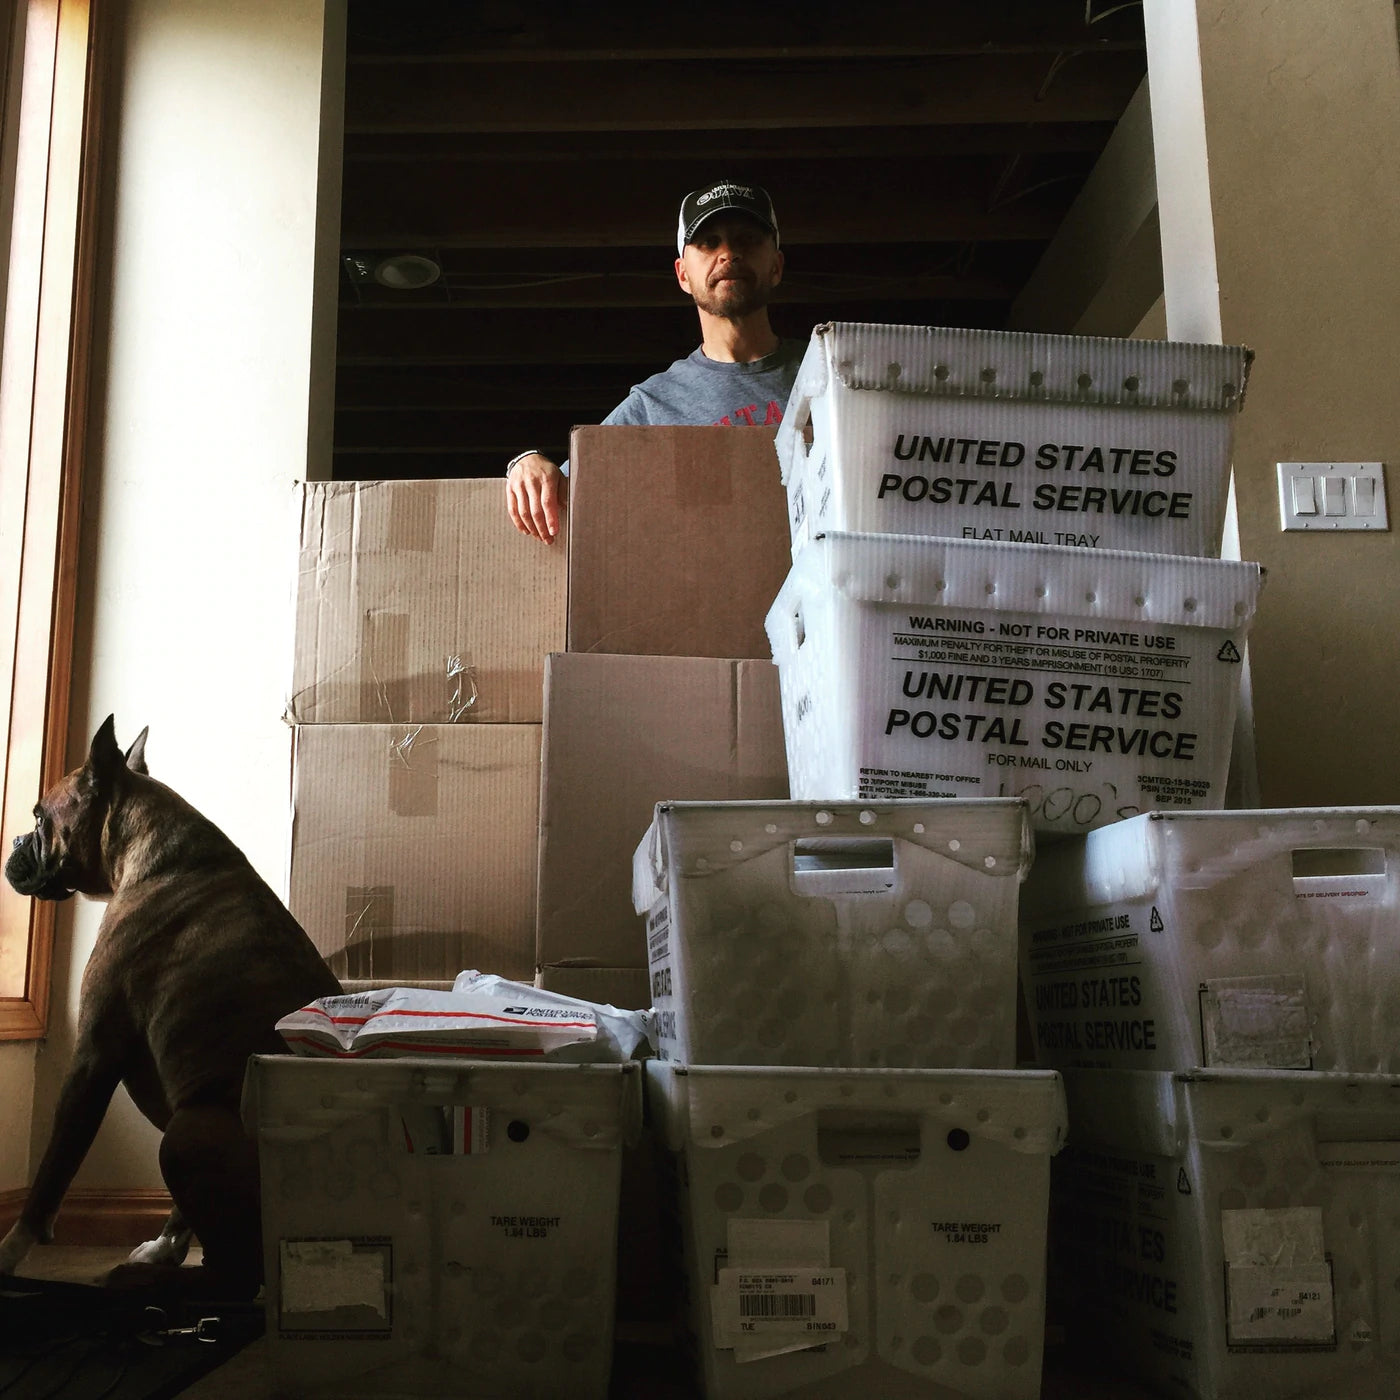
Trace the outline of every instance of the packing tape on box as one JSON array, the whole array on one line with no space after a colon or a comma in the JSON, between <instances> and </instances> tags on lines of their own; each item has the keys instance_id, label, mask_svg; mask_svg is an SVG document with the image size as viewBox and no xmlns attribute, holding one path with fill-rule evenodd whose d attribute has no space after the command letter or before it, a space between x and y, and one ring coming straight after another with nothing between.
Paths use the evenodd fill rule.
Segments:
<instances>
[{"instance_id":1,"label":"packing tape on box","mask_svg":"<svg viewBox=\"0 0 1400 1400\"><path fill-rule=\"evenodd\" d=\"M408 641L410 620L408 614L369 610L362 614L358 655L358 715L361 722L391 722L408 714Z\"/></svg>"},{"instance_id":2,"label":"packing tape on box","mask_svg":"<svg viewBox=\"0 0 1400 1400\"><path fill-rule=\"evenodd\" d=\"M387 547L394 551L429 553L434 549L435 543L439 486L436 481L415 482L410 488L398 483L392 493L388 524ZM450 568L457 561L446 561Z\"/></svg>"},{"instance_id":3,"label":"packing tape on box","mask_svg":"<svg viewBox=\"0 0 1400 1400\"><path fill-rule=\"evenodd\" d=\"M345 891L344 914L345 936L339 959L348 975L375 976L376 949L381 942L388 943L393 935L396 893L393 885L347 886Z\"/></svg>"},{"instance_id":4,"label":"packing tape on box","mask_svg":"<svg viewBox=\"0 0 1400 1400\"><path fill-rule=\"evenodd\" d=\"M437 813L438 765L439 743L420 725L410 726L390 739L388 751L388 805L392 815L408 818L435 817Z\"/></svg>"}]
</instances>

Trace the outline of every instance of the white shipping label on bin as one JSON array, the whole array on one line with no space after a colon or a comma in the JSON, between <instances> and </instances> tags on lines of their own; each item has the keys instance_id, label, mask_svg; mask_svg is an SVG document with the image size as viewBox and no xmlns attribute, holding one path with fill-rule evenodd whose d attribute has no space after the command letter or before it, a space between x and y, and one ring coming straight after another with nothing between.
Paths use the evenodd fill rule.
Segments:
<instances>
[{"instance_id":1,"label":"white shipping label on bin","mask_svg":"<svg viewBox=\"0 0 1400 1400\"><path fill-rule=\"evenodd\" d=\"M831 1267L828 1221L756 1220L730 1219L727 1228L727 1267L718 1268L710 1296L715 1348L735 1350L735 1362L744 1363L821 1345L843 1334L849 1326L845 1269Z\"/></svg>"},{"instance_id":2,"label":"white shipping label on bin","mask_svg":"<svg viewBox=\"0 0 1400 1400\"><path fill-rule=\"evenodd\" d=\"M1314 1207L1225 1210L1221 1212L1222 1243L1226 1267L1227 1333L1230 1345L1282 1343L1336 1345L1331 1269L1324 1251L1322 1211Z\"/></svg>"},{"instance_id":3,"label":"white shipping label on bin","mask_svg":"<svg viewBox=\"0 0 1400 1400\"><path fill-rule=\"evenodd\" d=\"M1301 975L1280 975L1210 979L1202 984L1200 1002L1205 1067L1309 1069L1312 1063L1305 982Z\"/></svg>"},{"instance_id":4,"label":"white shipping label on bin","mask_svg":"<svg viewBox=\"0 0 1400 1400\"><path fill-rule=\"evenodd\" d=\"M344 1309L367 1309L378 1318L387 1321L389 1280L387 1272L388 1242L346 1239L285 1239L280 1242L279 1260L280 1282L280 1314L284 1319L297 1315L334 1313Z\"/></svg>"}]
</instances>

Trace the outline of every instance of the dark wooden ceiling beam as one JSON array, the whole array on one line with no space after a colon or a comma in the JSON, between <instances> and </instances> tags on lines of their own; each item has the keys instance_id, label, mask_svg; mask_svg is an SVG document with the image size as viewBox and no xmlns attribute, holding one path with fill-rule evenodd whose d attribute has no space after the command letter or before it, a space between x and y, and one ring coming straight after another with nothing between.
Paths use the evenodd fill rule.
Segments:
<instances>
[{"instance_id":1,"label":"dark wooden ceiling beam","mask_svg":"<svg viewBox=\"0 0 1400 1400\"><path fill-rule=\"evenodd\" d=\"M685 169L639 166L614 179L607 167L559 167L546 182L531 172L509 167L474 167L469 178L422 181L406 167L381 167L375 180L347 171L342 200L342 248L382 248L393 244L455 247L662 246L672 234L679 193L691 187ZM1046 240L1054 233L1083 176L1071 175L1018 199L1013 190L989 208L992 171L959 163L922 162L912 158L859 164L836 178L818 163L790 168L770 182L785 246L820 243L845 245L1000 240ZM741 170L734 178L753 178Z\"/></svg>"},{"instance_id":2,"label":"dark wooden ceiling beam","mask_svg":"<svg viewBox=\"0 0 1400 1400\"><path fill-rule=\"evenodd\" d=\"M636 3L564 8L541 25L537 7L524 4L468 5L459 0L384 5L382 0L360 0L351 3L348 42L352 63L404 61L417 55L470 56L477 61L510 64L541 61L626 62L680 56L723 62L739 58L805 56L897 56L911 54L1045 53L1084 48L1096 50L1142 49L1144 43L1141 11L1108 3L1091 5L1103 18L1087 24L1083 0L1000 0L995 4L933 4L926 0L888 0L856 6L811 0L767 0L761 22L733 23L729 15L699 16L691 10Z\"/></svg>"},{"instance_id":3,"label":"dark wooden ceiling beam","mask_svg":"<svg viewBox=\"0 0 1400 1400\"><path fill-rule=\"evenodd\" d=\"M465 276L444 281L416 293L395 292L372 283L346 291L341 305L364 307L390 315L411 307L435 307L446 314L484 308L601 308L672 307L688 301L669 270L660 274L634 274L541 276L534 285L519 279L504 279L501 286ZM898 300L966 299L993 300L1009 304L1018 288L1004 279L950 274L884 278L873 273L834 279L795 274L785 279L775 299L781 305L810 305L828 302L836 295L847 298L876 296Z\"/></svg>"},{"instance_id":4,"label":"dark wooden ceiling beam","mask_svg":"<svg viewBox=\"0 0 1400 1400\"><path fill-rule=\"evenodd\" d=\"M797 160L853 161L884 158L913 149L928 157L1100 152L1114 127L1112 122L1040 122L862 128L779 128L763 130L528 132L349 133L344 142L344 158L348 165L406 162L418 166L429 178L437 161L530 164L584 160L746 162Z\"/></svg>"},{"instance_id":5,"label":"dark wooden ceiling beam","mask_svg":"<svg viewBox=\"0 0 1400 1400\"><path fill-rule=\"evenodd\" d=\"M996 242L971 246L961 241L881 243L867 252L849 242L826 244L784 241L789 248L786 277L815 275L836 280L861 276L918 277L960 270L1021 282L1035 265L1039 255L1033 242ZM667 230L658 230L660 237L652 244L559 248L478 247L466 248L440 247L429 244L411 250L397 243L372 249L363 244L353 246L357 256L377 257L391 252L420 251L435 256L447 277L529 281L539 276L606 275L659 275L670 279L675 248L666 241Z\"/></svg>"},{"instance_id":6,"label":"dark wooden ceiling beam","mask_svg":"<svg viewBox=\"0 0 1400 1400\"><path fill-rule=\"evenodd\" d=\"M620 362L603 365L536 364L526 373L517 365L342 364L337 371L335 391L337 413L434 409L530 412L544 402L550 407L578 412L593 412L601 402L607 408L619 401L629 386L656 371L658 365Z\"/></svg>"},{"instance_id":7,"label":"dark wooden ceiling beam","mask_svg":"<svg viewBox=\"0 0 1400 1400\"><path fill-rule=\"evenodd\" d=\"M600 316L589 310L478 310L462 317L444 316L434 309L414 309L383 316L359 309L343 309L338 324L338 363L363 365L412 362L433 365L521 365L644 363L658 369L695 348L699 337L694 308L687 306L674 309L637 308L624 315ZM773 308L773 322L781 334L805 339L814 323L828 319L941 324L973 327L1000 324L1006 308L997 302L972 301L910 303L834 301L822 307Z\"/></svg>"},{"instance_id":8,"label":"dark wooden ceiling beam","mask_svg":"<svg viewBox=\"0 0 1400 1400\"><path fill-rule=\"evenodd\" d=\"M1026 54L786 63L734 60L718 65L684 59L638 64L533 63L526 82L514 66L477 61L433 59L419 63L356 66L347 71L346 132L506 132L757 129L800 127L879 127L1116 120L1142 78L1142 54L1112 52L1065 55ZM1066 64L1076 69L1070 82L1065 73Z\"/></svg>"}]
</instances>

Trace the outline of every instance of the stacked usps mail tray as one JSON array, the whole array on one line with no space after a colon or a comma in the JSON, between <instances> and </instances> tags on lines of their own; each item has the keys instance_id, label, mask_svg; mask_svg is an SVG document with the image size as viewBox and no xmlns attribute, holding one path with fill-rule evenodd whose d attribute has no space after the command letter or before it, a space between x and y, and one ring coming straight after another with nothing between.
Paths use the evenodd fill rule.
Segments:
<instances>
[{"instance_id":1,"label":"stacked usps mail tray","mask_svg":"<svg viewBox=\"0 0 1400 1400\"><path fill-rule=\"evenodd\" d=\"M713 1400L864 1393L901 1396L1038 1397L1041 1371L1049 1162L1066 1129L1058 1074L1014 1071L1014 931L1019 889L1031 856L1031 832L1022 801L885 801L662 803L634 861L634 904L648 916L649 959L663 1058L648 1065L648 1099L676 1186L688 1328L704 1393Z\"/></svg>"},{"instance_id":2,"label":"stacked usps mail tray","mask_svg":"<svg viewBox=\"0 0 1400 1400\"><path fill-rule=\"evenodd\" d=\"M799 798L1024 796L1037 831L1079 832L1147 810L1222 806L1244 646L1262 578L1258 565L1218 559L1233 428L1251 356L1235 347L919 327L831 324L815 330L776 442L789 498L794 566L766 621L780 680L792 793Z\"/></svg>"},{"instance_id":3,"label":"stacked usps mail tray","mask_svg":"<svg viewBox=\"0 0 1400 1400\"><path fill-rule=\"evenodd\" d=\"M1211 1400L1302 1395L1391 1396L1400 1391L1400 960L1400 808L1151 813L1043 849L1021 899L1021 967L1038 1062L1064 1071L1074 1138L1054 1170L1051 1269L1067 1316L1083 1324L1094 1348L1161 1389Z\"/></svg>"},{"instance_id":4,"label":"stacked usps mail tray","mask_svg":"<svg viewBox=\"0 0 1400 1400\"><path fill-rule=\"evenodd\" d=\"M620 1171L623 1142L635 1137L641 1119L638 1064L485 1063L442 1054L420 1057L352 1060L255 1055L245 1084L244 1119L259 1148L268 1305L267 1365L280 1395L303 1397L470 1397L477 1400L554 1400L563 1395L605 1400L611 1366Z\"/></svg>"}]
</instances>

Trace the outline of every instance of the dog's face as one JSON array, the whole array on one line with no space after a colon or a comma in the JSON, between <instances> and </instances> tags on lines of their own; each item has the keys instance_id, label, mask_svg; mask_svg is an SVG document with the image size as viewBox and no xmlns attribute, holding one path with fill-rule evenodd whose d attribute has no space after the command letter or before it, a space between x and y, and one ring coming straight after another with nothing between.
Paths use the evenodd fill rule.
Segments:
<instances>
[{"instance_id":1,"label":"dog's face","mask_svg":"<svg viewBox=\"0 0 1400 1400\"><path fill-rule=\"evenodd\" d=\"M109 716L95 735L86 762L57 783L34 807L35 829L15 838L4 876L18 893L48 900L65 900L77 891L98 896L112 893L102 858L102 838L107 815L119 797L126 769L145 774L145 730L124 756L116 743L113 717Z\"/></svg>"}]
</instances>

